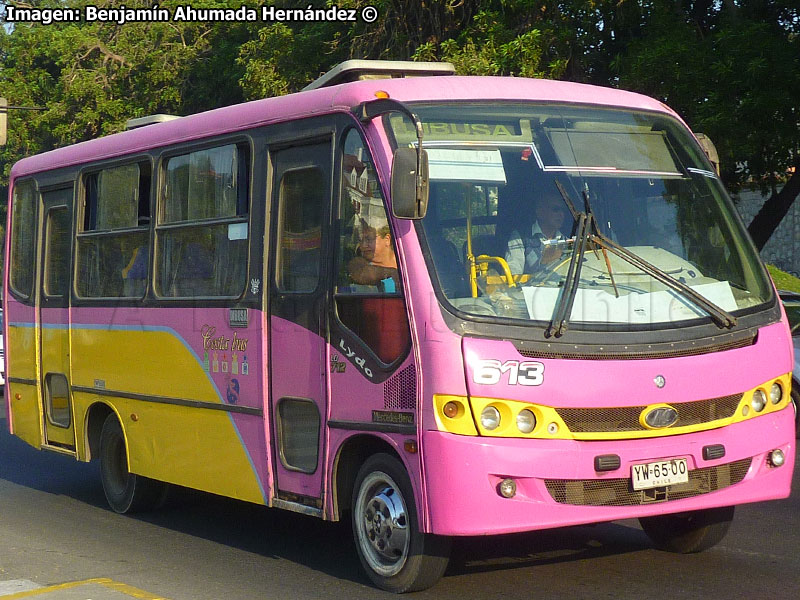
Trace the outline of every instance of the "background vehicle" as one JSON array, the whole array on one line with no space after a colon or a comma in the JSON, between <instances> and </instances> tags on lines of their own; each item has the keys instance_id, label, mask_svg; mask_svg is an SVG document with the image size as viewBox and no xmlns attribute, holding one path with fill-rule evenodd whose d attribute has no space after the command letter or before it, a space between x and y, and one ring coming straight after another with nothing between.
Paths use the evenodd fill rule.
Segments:
<instances>
[{"instance_id":1,"label":"background vehicle","mask_svg":"<svg viewBox=\"0 0 800 600\"><path fill-rule=\"evenodd\" d=\"M791 331L794 348L794 363L792 383L792 399L795 405L796 417L796 429L798 437L800 437L800 294L795 292L781 291L780 296L785 308Z\"/></svg>"},{"instance_id":2,"label":"background vehicle","mask_svg":"<svg viewBox=\"0 0 800 600\"><path fill-rule=\"evenodd\" d=\"M350 518L361 563L374 584L397 593L433 585L446 569L452 536L501 534L637 517L658 547L677 552L698 552L723 539L738 504L788 496L794 461L794 417L790 401L791 341L777 295L717 175L686 125L661 102L635 94L563 82L512 78L432 77L443 65L356 62L338 67L302 92L153 124L24 159L12 168L5 289L8 427L29 444L87 461L97 457L109 506L121 513L157 506L171 483L330 520ZM511 239L533 237L532 216L547 193L564 205L559 236L522 243L554 247L559 258L529 272L513 273L505 256ZM379 238L396 262L376 261ZM364 269L381 275L373 281L354 274Z\"/></svg>"},{"instance_id":3,"label":"background vehicle","mask_svg":"<svg viewBox=\"0 0 800 600\"><path fill-rule=\"evenodd\" d=\"M3 311L0 307L0 387L5 387L5 356L3 340L3 333L4 329L3 324Z\"/></svg>"}]
</instances>

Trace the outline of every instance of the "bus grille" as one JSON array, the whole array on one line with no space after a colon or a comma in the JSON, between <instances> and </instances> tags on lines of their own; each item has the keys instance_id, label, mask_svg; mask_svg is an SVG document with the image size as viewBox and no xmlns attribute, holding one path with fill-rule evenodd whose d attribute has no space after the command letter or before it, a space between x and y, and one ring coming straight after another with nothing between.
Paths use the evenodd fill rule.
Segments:
<instances>
[{"instance_id":1,"label":"bus grille","mask_svg":"<svg viewBox=\"0 0 800 600\"><path fill-rule=\"evenodd\" d=\"M689 482L655 489L634 491L630 478L613 479L563 480L545 480L545 484L551 496L556 502L561 504L595 506L629 506L689 498L716 491L741 482L749 470L752 459L747 458L731 463L689 471Z\"/></svg>"},{"instance_id":2,"label":"bus grille","mask_svg":"<svg viewBox=\"0 0 800 600\"><path fill-rule=\"evenodd\" d=\"M640 416L647 406L640 406L613 408L560 408L556 410L572 433L618 432L623 431L646 431L639 421ZM702 424L732 417L743 395L736 394L729 396L692 402L674 403L669 404L678 411L678 419L675 425L679 427Z\"/></svg>"}]
</instances>

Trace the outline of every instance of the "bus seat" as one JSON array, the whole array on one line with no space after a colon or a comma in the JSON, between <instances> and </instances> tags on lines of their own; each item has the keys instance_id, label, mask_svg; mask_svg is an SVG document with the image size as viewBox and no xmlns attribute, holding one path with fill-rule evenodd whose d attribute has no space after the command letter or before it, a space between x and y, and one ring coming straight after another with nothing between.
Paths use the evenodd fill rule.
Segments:
<instances>
[{"instance_id":1,"label":"bus seat","mask_svg":"<svg viewBox=\"0 0 800 600\"><path fill-rule=\"evenodd\" d=\"M458 252L456 245L441 235L432 235L427 239L434 261L439 280L446 297L463 297L469 295L469 286L465 264Z\"/></svg>"},{"instance_id":2,"label":"bus seat","mask_svg":"<svg viewBox=\"0 0 800 600\"><path fill-rule=\"evenodd\" d=\"M214 263L210 252L201 244L193 242L188 244L183 248L180 261L177 267L173 284L175 296L181 297L190 296L207 296L214 295Z\"/></svg>"}]
</instances>

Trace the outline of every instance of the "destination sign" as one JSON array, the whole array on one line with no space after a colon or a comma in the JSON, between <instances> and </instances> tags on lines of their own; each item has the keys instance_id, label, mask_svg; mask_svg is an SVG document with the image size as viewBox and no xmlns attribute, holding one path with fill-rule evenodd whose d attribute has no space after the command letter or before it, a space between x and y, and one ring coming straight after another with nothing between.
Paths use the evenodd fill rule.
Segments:
<instances>
[{"instance_id":1,"label":"destination sign","mask_svg":"<svg viewBox=\"0 0 800 600\"><path fill-rule=\"evenodd\" d=\"M533 139L529 120L522 119L512 121L492 122L438 121L422 123L423 135L426 141L446 140L451 141L485 141L531 143ZM399 115L393 115L388 118L394 134L399 144L403 145L412 143L416 141L416 132L410 121Z\"/></svg>"}]
</instances>

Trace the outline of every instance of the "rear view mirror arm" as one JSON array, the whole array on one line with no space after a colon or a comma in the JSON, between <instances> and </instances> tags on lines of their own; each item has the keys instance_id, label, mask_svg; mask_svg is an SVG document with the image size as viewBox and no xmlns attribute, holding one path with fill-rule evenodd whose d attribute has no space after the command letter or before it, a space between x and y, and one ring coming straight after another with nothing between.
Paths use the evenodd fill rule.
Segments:
<instances>
[{"instance_id":1,"label":"rear view mirror arm","mask_svg":"<svg viewBox=\"0 0 800 600\"><path fill-rule=\"evenodd\" d=\"M365 124L369 122L376 117L381 116L390 112L398 112L408 117L414 126L417 139L417 144L416 153L417 157L416 166L416 199L418 206L424 201L423 194L424 183L423 176L423 128L420 120L407 106L400 102L392 99L385 98L361 103L358 108L358 115L361 122Z\"/></svg>"}]
</instances>

